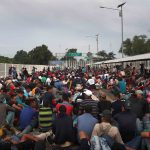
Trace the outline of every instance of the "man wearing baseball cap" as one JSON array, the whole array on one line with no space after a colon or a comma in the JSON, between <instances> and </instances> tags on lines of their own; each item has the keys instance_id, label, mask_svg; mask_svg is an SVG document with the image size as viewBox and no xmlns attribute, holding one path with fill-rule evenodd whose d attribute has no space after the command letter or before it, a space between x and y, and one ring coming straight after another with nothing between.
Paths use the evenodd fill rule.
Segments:
<instances>
[{"instance_id":1,"label":"man wearing baseball cap","mask_svg":"<svg viewBox=\"0 0 150 150\"><path fill-rule=\"evenodd\" d=\"M130 99L131 105L131 111L135 113L140 120L142 120L142 119L146 113L147 113L149 108L148 109L148 104L146 100L145 98L144 100L143 91L141 90L137 90L135 93L136 97L135 98L131 97Z\"/></svg>"},{"instance_id":2,"label":"man wearing baseball cap","mask_svg":"<svg viewBox=\"0 0 150 150\"><path fill-rule=\"evenodd\" d=\"M79 108L79 114L83 114L84 110L84 107L87 105L91 105L92 109L91 114L96 118L98 118L98 113L99 115L98 108L98 101L91 99L93 98L93 94L92 91L85 89L85 91L83 93L83 101L80 103Z\"/></svg>"},{"instance_id":3,"label":"man wearing baseball cap","mask_svg":"<svg viewBox=\"0 0 150 150\"><path fill-rule=\"evenodd\" d=\"M123 144L123 142L119 131L117 127L111 125L111 121L112 115L110 110L104 110L102 113L101 117L102 116L101 122L102 121L101 123L96 124L93 130L92 136L99 136L99 137L103 135L107 135L109 136L117 142L121 144Z\"/></svg>"},{"instance_id":4,"label":"man wearing baseball cap","mask_svg":"<svg viewBox=\"0 0 150 150\"><path fill-rule=\"evenodd\" d=\"M136 131L136 114L131 111L131 105L130 101L124 101L123 103L123 107L122 109L123 111L115 115L114 118L118 123L119 125L119 130L123 140L125 143L131 140L135 137Z\"/></svg>"}]
</instances>

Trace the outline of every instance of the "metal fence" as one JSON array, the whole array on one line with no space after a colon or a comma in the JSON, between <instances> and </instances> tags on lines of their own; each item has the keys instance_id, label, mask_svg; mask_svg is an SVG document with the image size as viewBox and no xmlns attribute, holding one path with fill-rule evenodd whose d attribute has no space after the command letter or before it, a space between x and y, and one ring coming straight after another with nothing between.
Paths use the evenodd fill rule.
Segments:
<instances>
[{"instance_id":1,"label":"metal fence","mask_svg":"<svg viewBox=\"0 0 150 150\"><path fill-rule=\"evenodd\" d=\"M65 61L51 61L49 62L50 66L56 67L60 67L62 69L66 67L73 68L78 68L78 66L84 67L89 64L91 64L89 65L93 64L93 62L91 59L90 61L82 60L76 61L78 60L69 60Z\"/></svg>"},{"instance_id":2,"label":"metal fence","mask_svg":"<svg viewBox=\"0 0 150 150\"><path fill-rule=\"evenodd\" d=\"M36 68L37 68L38 71L42 71L44 67L46 68L49 66L43 65L32 65L28 64L29 65L19 64L12 64L0 63L0 76L6 77L7 76L9 71L9 67L13 67L12 66L16 68L18 74L19 73L20 73L22 68L25 67L23 68L27 68L28 72L31 73L32 71L33 66Z\"/></svg>"},{"instance_id":3,"label":"metal fence","mask_svg":"<svg viewBox=\"0 0 150 150\"><path fill-rule=\"evenodd\" d=\"M6 77L7 76L9 71L9 67L13 67L12 66L16 68L17 73L20 73L22 68L25 67L23 68L27 68L29 74L30 73L32 72L33 65L36 69L37 68L38 71L42 71L44 67L46 68L50 67L50 71L52 68L53 67L60 67L58 68L62 69L66 67L73 68L77 68L79 66L83 67L87 65L88 64L92 64L92 61L86 61L83 60L79 61L63 61L59 66L55 65L36 65L26 64L28 65L22 64L14 64L0 63L0 76Z\"/></svg>"}]
</instances>

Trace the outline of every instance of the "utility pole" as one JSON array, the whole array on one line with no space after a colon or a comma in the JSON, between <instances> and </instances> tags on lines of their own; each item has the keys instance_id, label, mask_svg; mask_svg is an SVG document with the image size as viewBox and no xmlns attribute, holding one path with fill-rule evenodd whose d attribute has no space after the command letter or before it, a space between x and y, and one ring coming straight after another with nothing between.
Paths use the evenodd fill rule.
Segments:
<instances>
[{"instance_id":1,"label":"utility pole","mask_svg":"<svg viewBox=\"0 0 150 150\"><path fill-rule=\"evenodd\" d=\"M91 47L89 43L89 52L91 52Z\"/></svg>"},{"instance_id":2,"label":"utility pole","mask_svg":"<svg viewBox=\"0 0 150 150\"><path fill-rule=\"evenodd\" d=\"M150 30L148 30L149 35L148 36L150 35Z\"/></svg>"},{"instance_id":3,"label":"utility pole","mask_svg":"<svg viewBox=\"0 0 150 150\"><path fill-rule=\"evenodd\" d=\"M122 54L122 59L124 57L123 52L123 45L124 37L123 39L124 35L124 31L123 20L123 7L126 3L127 2L123 3L117 6L119 7L116 8L121 8L120 11L121 22L121 26L122 40L121 48Z\"/></svg>"},{"instance_id":4,"label":"utility pole","mask_svg":"<svg viewBox=\"0 0 150 150\"><path fill-rule=\"evenodd\" d=\"M96 45L97 49L96 47L98 53L99 49L99 35L101 34L96 34L98 35L90 36L86 36L88 39L90 37L95 38L96 36Z\"/></svg>"},{"instance_id":5,"label":"utility pole","mask_svg":"<svg viewBox=\"0 0 150 150\"><path fill-rule=\"evenodd\" d=\"M97 53L99 50L99 34L96 35L97 48Z\"/></svg>"}]
</instances>

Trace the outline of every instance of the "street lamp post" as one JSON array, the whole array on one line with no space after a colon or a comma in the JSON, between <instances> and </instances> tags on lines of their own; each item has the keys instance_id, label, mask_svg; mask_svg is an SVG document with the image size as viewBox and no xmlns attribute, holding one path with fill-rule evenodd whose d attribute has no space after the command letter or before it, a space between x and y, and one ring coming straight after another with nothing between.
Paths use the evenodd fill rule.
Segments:
<instances>
[{"instance_id":1,"label":"street lamp post","mask_svg":"<svg viewBox=\"0 0 150 150\"><path fill-rule=\"evenodd\" d=\"M123 52L123 45L124 37L123 39L124 35L124 28L123 24L124 26L123 19L123 6L127 3L125 2L121 4L116 7L121 9L118 9L112 8L100 6L100 8L108 9L112 10L116 11L115 10L119 11L119 15L121 18L121 41L122 39L121 47L122 59L124 57Z\"/></svg>"}]
</instances>

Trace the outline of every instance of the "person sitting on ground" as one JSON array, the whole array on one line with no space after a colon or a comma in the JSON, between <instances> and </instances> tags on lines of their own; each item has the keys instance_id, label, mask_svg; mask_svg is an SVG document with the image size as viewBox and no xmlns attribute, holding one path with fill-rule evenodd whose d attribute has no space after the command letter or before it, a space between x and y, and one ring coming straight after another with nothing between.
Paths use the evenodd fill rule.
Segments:
<instances>
[{"instance_id":1,"label":"person sitting on ground","mask_svg":"<svg viewBox=\"0 0 150 150\"><path fill-rule=\"evenodd\" d=\"M98 121L98 120L91 115L92 109L91 105L86 105L84 108L84 114L83 114L79 116L78 115L77 121L77 125L78 135L80 132L81 131L85 132L89 139L90 139L93 129L95 125Z\"/></svg>"},{"instance_id":2,"label":"person sitting on ground","mask_svg":"<svg viewBox=\"0 0 150 150\"><path fill-rule=\"evenodd\" d=\"M119 131L117 127L113 126L110 124L111 120L111 112L108 110L104 110L102 113L101 123L97 123L94 128L92 133L92 137L95 136L99 136L99 137L103 135L107 135L114 139L116 142L123 144L123 140L122 139Z\"/></svg>"},{"instance_id":3,"label":"person sitting on ground","mask_svg":"<svg viewBox=\"0 0 150 150\"><path fill-rule=\"evenodd\" d=\"M15 110L14 108L9 106L9 105L3 103L3 99L1 96L0 103L0 127L1 127L7 124L9 125L13 125L14 118L14 114Z\"/></svg>"},{"instance_id":4,"label":"person sitting on ground","mask_svg":"<svg viewBox=\"0 0 150 150\"><path fill-rule=\"evenodd\" d=\"M23 97L24 99L24 91L22 89L18 89L17 92L16 100L17 104L23 107L27 107L28 105L25 103Z\"/></svg>"},{"instance_id":5,"label":"person sitting on ground","mask_svg":"<svg viewBox=\"0 0 150 150\"><path fill-rule=\"evenodd\" d=\"M98 101L93 100L92 98L93 94L92 91L86 89L83 93L83 101L80 103L79 108L79 113L80 115L84 113L84 107L87 105L91 105L92 109L91 114L96 118L98 118L99 113L98 110Z\"/></svg>"},{"instance_id":6,"label":"person sitting on ground","mask_svg":"<svg viewBox=\"0 0 150 150\"><path fill-rule=\"evenodd\" d=\"M135 137L137 129L136 126L136 114L132 112L131 111L131 103L128 101L127 101L123 103L123 111L115 115L114 118L118 123L119 127L119 130L121 134L122 138L125 143L130 141Z\"/></svg>"},{"instance_id":7,"label":"person sitting on ground","mask_svg":"<svg viewBox=\"0 0 150 150\"><path fill-rule=\"evenodd\" d=\"M129 99L131 103L131 111L135 113L140 120L142 120L142 119L146 113L147 113L149 108L148 109L148 104L146 100L145 100L143 95L143 91L139 90L138 90L135 92L136 96L137 97L133 98L132 97Z\"/></svg>"},{"instance_id":8,"label":"person sitting on ground","mask_svg":"<svg viewBox=\"0 0 150 150\"><path fill-rule=\"evenodd\" d=\"M28 102L29 103L28 107L24 107L22 111L21 110L20 118L19 123L20 121L20 129L24 131L23 132L22 134L29 133L37 124L37 119L38 121L37 117L38 119L38 114L36 110L36 103L34 99L29 99Z\"/></svg>"},{"instance_id":9,"label":"person sitting on ground","mask_svg":"<svg viewBox=\"0 0 150 150\"><path fill-rule=\"evenodd\" d=\"M54 108L55 104L56 106L55 97L53 93L53 87L52 86L48 86L47 88L47 92L45 93L44 94L43 99L43 103L45 101L49 102L50 107L53 108Z\"/></svg>"},{"instance_id":10,"label":"person sitting on ground","mask_svg":"<svg viewBox=\"0 0 150 150\"><path fill-rule=\"evenodd\" d=\"M100 115L104 110L107 110L105 109L110 110L111 110L111 102L107 100L106 99L106 94L105 93L101 93L100 97L99 95L99 99L98 106Z\"/></svg>"},{"instance_id":11,"label":"person sitting on ground","mask_svg":"<svg viewBox=\"0 0 150 150\"><path fill-rule=\"evenodd\" d=\"M80 144L80 148L76 149L79 150L90 150L90 144L89 139L85 132L81 131L80 133L79 131Z\"/></svg>"},{"instance_id":12,"label":"person sitting on ground","mask_svg":"<svg viewBox=\"0 0 150 150\"><path fill-rule=\"evenodd\" d=\"M46 132L50 130L52 126L52 113L53 115L52 109L51 109L48 101L44 101L43 104L43 108L42 106L39 110L39 126L42 132Z\"/></svg>"},{"instance_id":13,"label":"person sitting on ground","mask_svg":"<svg viewBox=\"0 0 150 150\"><path fill-rule=\"evenodd\" d=\"M65 145L70 146L71 144L75 142L75 135L73 127L73 122L71 117L69 116L67 116L66 112L66 108L63 104L62 106L60 106L59 110L58 115L54 121L53 124L53 132L55 136L54 141L57 145L63 146Z\"/></svg>"},{"instance_id":14,"label":"person sitting on ground","mask_svg":"<svg viewBox=\"0 0 150 150\"><path fill-rule=\"evenodd\" d=\"M121 93L124 94L126 93L126 83L124 78L119 77L118 80L119 81L118 86Z\"/></svg>"},{"instance_id":15,"label":"person sitting on ground","mask_svg":"<svg viewBox=\"0 0 150 150\"><path fill-rule=\"evenodd\" d=\"M67 115L71 116L72 115L73 107L69 102L69 95L68 94L70 93L63 93L62 98L63 102L62 103L58 103L56 106L56 110L58 111L60 107L60 106L64 105L66 107L67 111L66 110Z\"/></svg>"},{"instance_id":16,"label":"person sitting on ground","mask_svg":"<svg viewBox=\"0 0 150 150\"><path fill-rule=\"evenodd\" d=\"M120 98L120 93L117 91L116 91L113 93L115 97L115 101L112 102L112 116L113 116L121 112L122 112L122 102Z\"/></svg>"},{"instance_id":17,"label":"person sitting on ground","mask_svg":"<svg viewBox=\"0 0 150 150\"><path fill-rule=\"evenodd\" d=\"M11 94L10 95L11 99L9 105L14 108L18 111L21 111L22 109L22 107L21 106L17 104L16 99L17 94L13 93Z\"/></svg>"},{"instance_id":18,"label":"person sitting on ground","mask_svg":"<svg viewBox=\"0 0 150 150\"><path fill-rule=\"evenodd\" d=\"M143 118L143 131L141 132L142 142L142 148L146 148L145 147L149 150L150 148L150 109L148 114L147 112Z\"/></svg>"}]
</instances>

